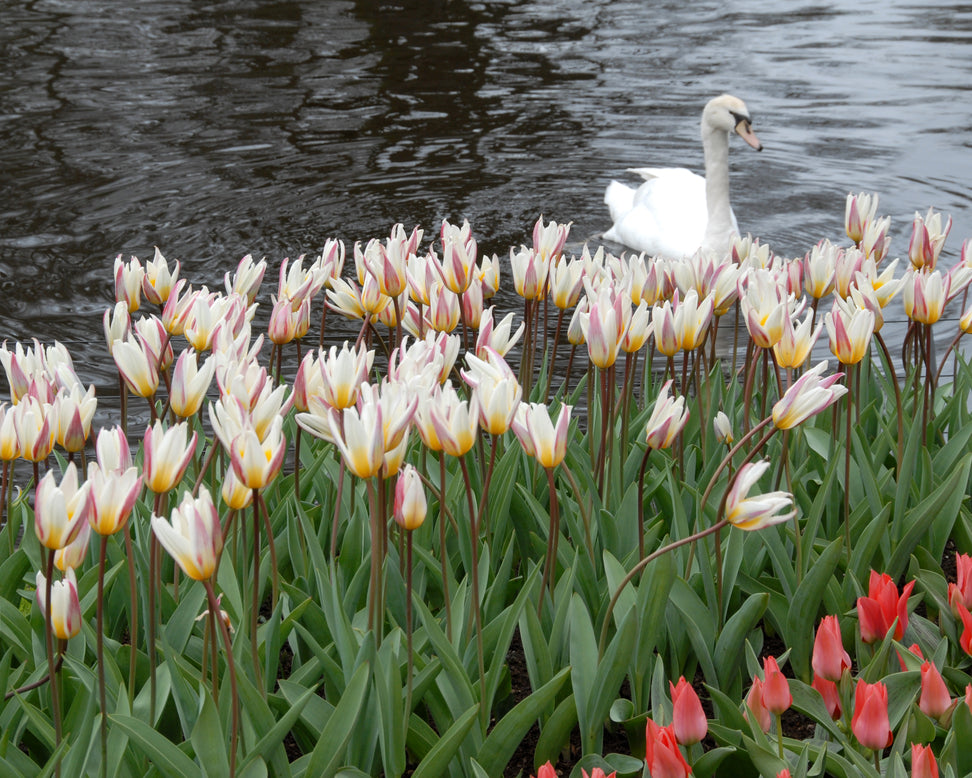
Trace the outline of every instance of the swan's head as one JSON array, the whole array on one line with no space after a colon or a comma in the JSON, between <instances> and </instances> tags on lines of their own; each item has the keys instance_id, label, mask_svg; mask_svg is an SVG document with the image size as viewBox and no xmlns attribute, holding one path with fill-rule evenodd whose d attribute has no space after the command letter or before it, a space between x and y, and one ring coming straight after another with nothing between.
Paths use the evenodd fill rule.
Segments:
<instances>
[{"instance_id":1,"label":"swan's head","mask_svg":"<svg viewBox=\"0 0 972 778\"><path fill-rule=\"evenodd\" d=\"M724 94L709 101L705 107L702 119L703 129L709 128L726 132L735 132L752 147L757 150L762 150L762 146L752 129L752 122L748 109L742 100L731 95Z\"/></svg>"}]
</instances>

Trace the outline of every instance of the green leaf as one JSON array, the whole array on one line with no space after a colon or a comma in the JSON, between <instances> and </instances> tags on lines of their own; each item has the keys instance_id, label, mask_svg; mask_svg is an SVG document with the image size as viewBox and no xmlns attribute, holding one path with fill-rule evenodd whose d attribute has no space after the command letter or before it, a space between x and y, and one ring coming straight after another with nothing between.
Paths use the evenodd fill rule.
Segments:
<instances>
[{"instance_id":1,"label":"green leaf","mask_svg":"<svg viewBox=\"0 0 972 778\"><path fill-rule=\"evenodd\" d=\"M229 775L229 763L226 745L230 738L223 732L218 711L208 688L202 689L202 705L190 737L193 748L207 778L222 778Z\"/></svg>"},{"instance_id":2,"label":"green leaf","mask_svg":"<svg viewBox=\"0 0 972 778\"><path fill-rule=\"evenodd\" d=\"M912 510L907 512L905 522L907 529L896 544L895 549L888 566L888 573L895 579L899 578L905 571L908 559L920 540L931 527L947 522L950 528L965 497L965 489L972 466L972 454L967 454L939 487ZM896 517L894 528L895 534L899 527L899 522Z\"/></svg>"},{"instance_id":3,"label":"green leaf","mask_svg":"<svg viewBox=\"0 0 972 778\"><path fill-rule=\"evenodd\" d=\"M668 618L676 617L685 629L707 681L717 684L718 676L709 648L715 644L715 630L710 611L682 578L676 578L672 588L669 603L680 613L681 617L669 611Z\"/></svg>"},{"instance_id":4,"label":"green leaf","mask_svg":"<svg viewBox=\"0 0 972 778\"><path fill-rule=\"evenodd\" d=\"M810 658L813 641L813 630L824 592L841 557L843 538L836 538L822 552L799 585L794 595L793 606L789 609L786 622L785 635L786 644L791 648L790 661L796 675L805 681L810 679Z\"/></svg>"},{"instance_id":5,"label":"green leaf","mask_svg":"<svg viewBox=\"0 0 972 778\"><path fill-rule=\"evenodd\" d=\"M370 671L368 665L363 664L356 670L321 732L304 774L311 776L322 776L332 774L342 760L346 747L359 716L368 686Z\"/></svg>"},{"instance_id":6,"label":"green leaf","mask_svg":"<svg viewBox=\"0 0 972 778\"><path fill-rule=\"evenodd\" d=\"M476 759L489 775L500 775L503 771L515 751L543 709L553 702L557 694L571 672L571 668L564 668L549 682L535 691L519 703L498 722L488 736L477 754Z\"/></svg>"},{"instance_id":7,"label":"green leaf","mask_svg":"<svg viewBox=\"0 0 972 778\"><path fill-rule=\"evenodd\" d=\"M386 776L398 778L405 770L405 738L402 683L400 666L397 657L400 646L401 632L396 630L382 643L373 667L374 688L376 692L380 725L378 731L384 772Z\"/></svg>"},{"instance_id":8,"label":"green leaf","mask_svg":"<svg viewBox=\"0 0 972 778\"><path fill-rule=\"evenodd\" d=\"M132 742L137 743L150 759L155 767L165 775L174 778L184 778L201 775L200 767L167 738L144 722L131 716L111 715L108 719L127 732Z\"/></svg>"},{"instance_id":9,"label":"green leaf","mask_svg":"<svg viewBox=\"0 0 972 778\"><path fill-rule=\"evenodd\" d=\"M729 689L743 659L743 646L748 634L760 620L769 602L769 593L751 594L726 623L716 643L714 657L720 688Z\"/></svg>"},{"instance_id":10,"label":"green leaf","mask_svg":"<svg viewBox=\"0 0 972 778\"><path fill-rule=\"evenodd\" d=\"M298 718L307 702L316 693L316 687L308 688L302 696L295 701L277 722L247 753L245 758L239 766L240 771L245 770L251 762L259 758L266 759L272 750L281 744L283 740L290 731Z\"/></svg>"},{"instance_id":11,"label":"green leaf","mask_svg":"<svg viewBox=\"0 0 972 778\"><path fill-rule=\"evenodd\" d=\"M549 761L556 761L560 753L569 742L570 736L578 721L577 716L577 707L572 693L558 704L553 713L541 730L535 750L534 767Z\"/></svg>"},{"instance_id":12,"label":"green leaf","mask_svg":"<svg viewBox=\"0 0 972 778\"><path fill-rule=\"evenodd\" d=\"M736 748L729 746L724 746L712 749L706 752L698 759L692 763L692 775L696 778L708 778L716 774L716 771L726 757L736 752Z\"/></svg>"},{"instance_id":13,"label":"green leaf","mask_svg":"<svg viewBox=\"0 0 972 778\"><path fill-rule=\"evenodd\" d=\"M478 702L464 712L445 733L416 768L411 778L439 778L446 773L448 767L476 720L479 709Z\"/></svg>"}]
</instances>

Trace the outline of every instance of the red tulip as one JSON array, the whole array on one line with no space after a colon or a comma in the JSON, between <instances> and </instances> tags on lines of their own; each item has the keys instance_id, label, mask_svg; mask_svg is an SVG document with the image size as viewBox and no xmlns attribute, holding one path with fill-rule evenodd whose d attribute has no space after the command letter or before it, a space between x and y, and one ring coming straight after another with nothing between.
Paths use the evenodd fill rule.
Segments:
<instances>
[{"instance_id":1,"label":"red tulip","mask_svg":"<svg viewBox=\"0 0 972 778\"><path fill-rule=\"evenodd\" d=\"M839 681L844 671L850 668L851 662L848 652L843 647L839 622L836 616L830 615L823 618L817 630L812 655L812 665L815 675L832 682Z\"/></svg>"},{"instance_id":2,"label":"red tulip","mask_svg":"<svg viewBox=\"0 0 972 778\"><path fill-rule=\"evenodd\" d=\"M792 778L791 774L788 768L785 768L777 774L776 778Z\"/></svg>"},{"instance_id":3,"label":"red tulip","mask_svg":"<svg viewBox=\"0 0 972 778\"><path fill-rule=\"evenodd\" d=\"M690 745L701 741L706 735L708 730L706 717L698 697L692 686L681 676L677 685L670 684L670 688L673 705L673 720L672 725L677 742L682 745Z\"/></svg>"},{"instance_id":4,"label":"red tulip","mask_svg":"<svg viewBox=\"0 0 972 778\"><path fill-rule=\"evenodd\" d=\"M938 778L939 774L938 766L934 754L930 745L912 744L912 770L911 774L912 778Z\"/></svg>"},{"instance_id":5,"label":"red tulip","mask_svg":"<svg viewBox=\"0 0 972 778\"><path fill-rule=\"evenodd\" d=\"M616 778L616 771L606 775L601 767L595 767L589 775L583 767L581 770L582 778Z\"/></svg>"},{"instance_id":6,"label":"red tulip","mask_svg":"<svg viewBox=\"0 0 972 778\"><path fill-rule=\"evenodd\" d=\"M960 603L957 603L957 607L958 613L962 621L964 629L960 638L960 645L966 653L972 655L972 615L966 607Z\"/></svg>"},{"instance_id":7,"label":"red tulip","mask_svg":"<svg viewBox=\"0 0 972 778\"><path fill-rule=\"evenodd\" d=\"M862 745L873 750L882 750L891 745L893 739L888 718L888 688L882 683L869 684L859 678L855 692L855 702L851 725L854 735Z\"/></svg>"},{"instance_id":8,"label":"red tulip","mask_svg":"<svg viewBox=\"0 0 972 778\"><path fill-rule=\"evenodd\" d=\"M765 708L771 713L779 715L786 711L792 704L793 700L788 681L780 670L774 656L764 658L764 676L762 694L762 701Z\"/></svg>"},{"instance_id":9,"label":"red tulip","mask_svg":"<svg viewBox=\"0 0 972 778\"><path fill-rule=\"evenodd\" d=\"M952 702L949 691L938 669L933 663L926 661L921 667L921 690L919 702L919 709L931 718L940 719L950 707Z\"/></svg>"},{"instance_id":10,"label":"red tulip","mask_svg":"<svg viewBox=\"0 0 972 778\"><path fill-rule=\"evenodd\" d=\"M955 603L960 602L967 609L972 608L972 556L964 554L956 554L957 582L948 584L948 599L954 614L959 615Z\"/></svg>"},{"instance_id":11,"label":"red tulip","mask_svg":"<svg viewBox=\"0 0 972 778\"><path fill-rule=\"evenodd\" d=\"M691 773L691 769L680 751L672 726L661 727L652 720L648 719L646 729L646 761L652 778L685 778Z\"/></svg>"},{"instance_id":12,"label":"red tulip","mask_svg":"<svg viewBox=\"0 0 972 778\"><path fill-rule=\"evenodd\" d=\"M820 693L830 716L835 721L840 719L842 715L842 706L839 691L836 683L825 679L819 676L815 676L812 682L812 687Z\"/></svg>"},{"instance_id":13,"label":"red tulip","mask_svg":"<svg viewBox=\"0 0 972 778\"><path fill-rule=\"evenodd\" d=\"M868 597L858 598L858 611L862 640L867 643L883 640L897 617L897 625L894 632L894 638L899 641L908 625L907 600L914 586L914 580L905 585L900 596L893 580L886 574L880 574L872 570L870 576Z\"/></svg>"},{"instance_id":14,"label":"red tulip","mask_svg":"<svg viewBox=\"0 0 972 778\"><path fill-rule=\"evenodd\" d=\"M757 676L753 678L753 683L745 701L749 709L756 718L756 722L764 732L768 732L772 725L772 716L769 710L765 706L763 700L763 694L764 684L762 679ZM743 715L748 719L748 714Z\"/></svg>"},{"instance_id":15,"label":"red tulip","mask_svg":"<svg viewBox=\"0 0 972 778\"><path fill-rule=\"evenodd\" d=\"M556 771L550 761L548 761L539 768L535 778L558 778Z\"/></svg>"}]
</instances>

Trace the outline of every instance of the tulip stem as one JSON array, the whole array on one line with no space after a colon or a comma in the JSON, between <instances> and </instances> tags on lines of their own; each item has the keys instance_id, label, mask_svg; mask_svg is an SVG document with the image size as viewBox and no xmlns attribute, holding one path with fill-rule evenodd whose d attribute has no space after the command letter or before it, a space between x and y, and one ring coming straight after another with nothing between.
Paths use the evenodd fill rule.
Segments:
<instances>
[{"instance_id":1,"label":"tulip stem","mask_svg":"<svg viewBox=\"0 0 972 778\"><path fill-rule=\"evenodd\" d=\"M129 579L130 596L131 600L129 619L130 627L129 644L130 650L128 688L129 698L129 708L133 704L135 693L137 658L138 606L138 600L134 552L130 529L126 526L124 530Z\"/></svg>"},{"instance_id":2,"label":"tulip stem","mask_svg":"<svg viewBox=\"0 0 972 778\"><path fill-rule=\"evenodd\" d=\"M597 569L595 558L594 547L592 542L590 514L583 499L578 499L577 504L580 511L584 526L585 536L585 540L590 556L593 569ZM567 466L566 462L561 462L561 469L564 474L570 483L574 494L579 495L583 494L570 470Z\"/></svg>"},{"instance_id":3,"label":"tulip stem","mask_svg":"<svg viewBox=\"0 0 972 778\"><path fill-rule=\"evenodd\" d=\"M55 549L49 549L45 587L45 636L48 664L48 674L51 681L51 698L54 722L55 736L55 749L59 746L62 739L60 702L55 663L52 611L52 584L55 554ZM61 761L59 757L55 766L55 776L60 776Z\"/></svg>"},{"instance_id":4,"label":"tulip stem","mask_svg":"<svg viewBox=\"0 0 972 778\"><path fill-rule=\"evenodd\" d=\"M98 574L96 616L96 648L98 669L99 691L99 697L101 712L100 730L101 752L101 758L100 775L104 778L107 774L107 719L106 684L104 666L104 581L108 535L101 535Z\"/></svg>"},{"instance_id":5,"label":"tulip stem","mask_svg":"<svg viewBox=\"0 0 972 778\"><path fill-rule=\"evenodd\" d=\"M230 679L232 702L232 729L230 751L230 778L235 776L237 748L239 736L239 697L237 688L236 669L232 646L227 626L219 614L219 605L211 579L207 579L203 581L208 597L210 613L216 615L216 621L220 629L224 646ZM214 666L213 671L215 676L216 667Z\"/></svg>"},{"instance_id":6,"label":"tulip stem","mask_svg":"<svg viewBox=\"0 0 972 778\"><path fill-rule=\"evenodd\" d=\"M253 548L253 572L252 599L250 631L250 641L255 683L265 697L265 688L263 682L259 659L257 631L258 631L258 618L261 605L260 600L260 527L259 502L254 498L252 508Z\"/></svg>"},{"instance_id":7,"label":"tulip stem","mask_svg":"<svg viewBox=\"0 0 972 778\"><path fill-rule=\"evenodd\" d=\"M847 561L850 565L852 552L851 537L850 506L850 472L851 450L852 418L852 398L854 386L854 379L857 372L854 368L847 373L847 395L845 429L845 454L843 510L844 516L844 527Z\"/></svg>"},{"instance_id":8,"label":"tulip stem","mask_svg":"<svg viewBox=\"0 0 972 778\"><path fill-rule=\"evenodd\" d=\"M272 606L275 610L279 597L279 575L275 543L269 516L269 512L265 503L259 490L254 490L254 500L260 503L264 527L268 537L268 546L270 555L271 569L272 599Z\"/></svg>"},{"instance_id":9,"label":"tulip stem","mask_svg":"<svg viewBox=\"0 0 972 778\"><path fill-rule=\"evenodd\" d=\"M451 604L449 588L447 541L445 518L447 509L445 505L446 485L446 475L445 452L440 450L438 454L440 475L439 488L439 515L438 519L440 546L440 560L442 576L442 585L445 613L445 621L446 633L452 640L451 625Z\"/></svg>"},{"instance_id":10,"label":"tulip stem","mask_svg":"<svg viewBox=\"0 0 972 778\"><path fill-rule=\"evenodd\" d=\"M775 715L776 721L776 725L778 740L778 749L779 757L782 761L784 758L783 738L782 721L782 714Z\"/></svg>"},{"instance_id":11,"label":"tulip stem","mask_svg":"<svg viewBox=\"0 0 972 778\"><path fill-rule=\"evenodd\" d=\"M644 539L644 483L647 466L650 454L652 450L651 447L647 447L640 466L638 482L638 509L637 513L638 523L638 555L639 561L645 557Z\"/></svg>"},{"instance_id":12,"label":"tulip stem","mask_svg":"<svg viewBox=\"0 0 972 778\"><path fill-rule=\"evenodd\" d=\"M459 461L465 484L468 509L471 521L470 535L471 547L471 587L472 591L474 624L476 636L477 657L480 685L480 707L482 728L484 732L487 728L489 719L490 707L486 698L486 689L483 640L478 569L479 563L478 550L479 528L473 503L471 483L464 456L459 456Z\"/></svg>"},{"instance_id":13,"label":"tulip stem","mask_svg":"<svg viewBox=\"0 0 972 778\"><path fill-rule=\"evenodd\" d=\"M660 548L640 561L622 580L615 591L609 604L605 615L598 644L598 660L600 661L603 657L607 641L607 635L613 611L625 587L650 563L664 554L684 545L694 542L722 529L729 524L729 520L720 518L714 525L684 538L672 542ZM720 517L724 508L725 500L724 496L720 510Z\"/></svg>"}]
</instances>

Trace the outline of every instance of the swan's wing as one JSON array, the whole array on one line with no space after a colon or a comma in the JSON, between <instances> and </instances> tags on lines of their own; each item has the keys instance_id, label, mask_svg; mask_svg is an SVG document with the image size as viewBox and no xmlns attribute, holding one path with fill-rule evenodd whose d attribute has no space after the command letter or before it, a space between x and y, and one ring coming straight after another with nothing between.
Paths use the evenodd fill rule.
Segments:
<instances>
[{"instance_id":1,"label":"swan's wing","mask_svg":"<svg viewBox=\"0 0 972 778\"><path fill-rule=\"evenodd\" d=\"M609 206L614 224L604 237L652 255L675 257L689 256L702 244L707 218L705 194L705 180L686 169L648 169L654 173L635 191L613 181L604 196Z\"/></svg>"},{"instance_id":2,"label":"swan's wing","mask_svg":"<svg viewBox=\"0 0 972 778\"><path fill-rule=\"evenodd\" d=\"M683 168L627 168L626 172L637 175L647 181L652 179L669 175L680 175L679 171L683 171L692 175L691 172Z\"/></svg>"}]
</instances>

